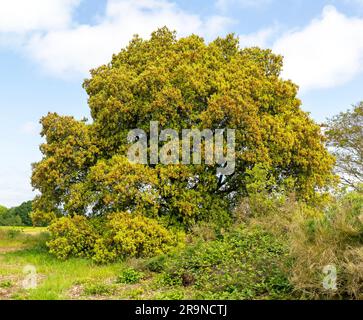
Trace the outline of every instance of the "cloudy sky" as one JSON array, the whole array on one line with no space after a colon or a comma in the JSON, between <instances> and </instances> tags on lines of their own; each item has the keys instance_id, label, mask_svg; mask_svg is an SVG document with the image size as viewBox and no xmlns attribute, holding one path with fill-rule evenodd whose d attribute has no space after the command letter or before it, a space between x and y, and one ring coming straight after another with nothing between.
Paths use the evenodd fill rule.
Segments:
<instances>
[{"instance_id":1,"label":"cloudy sky","mask_svg":"<svg viewBox=\"0 0 363 320\"><path fill-rule=\"evenodd\" d=\"M0 0L0 120L0 149L2 153L0 159L0 205L13 206L34 197L29 181L31 169L30 164L40 159L38 148L40 141L38 119L49 111L72 115L78 118L88 115L87 98L81 86L83 79L88 76L88 70L108 62L112 54L126 45L132 35L136 33L146 38L153 30L165 25L177 31L179 36L197 33L209 40L234 31L240 38L241 46L258 46L270 48L286 57L283 77L289 78L301 86L300 95L305 110L311 112L312 117L319 123L363 99L363 0L197 0L30 0Z\"/></svg>"}]
</instances>

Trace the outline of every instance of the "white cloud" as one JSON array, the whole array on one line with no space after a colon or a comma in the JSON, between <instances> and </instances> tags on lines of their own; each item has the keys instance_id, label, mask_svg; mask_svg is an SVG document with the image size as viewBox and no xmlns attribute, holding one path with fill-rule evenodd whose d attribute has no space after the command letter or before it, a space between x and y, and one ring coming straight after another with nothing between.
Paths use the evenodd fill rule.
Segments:
<instances>
[{"instance_id":1,"label":"white cloud","mask_svg":"<svg viewBox=\"0 0 363 320\"><path fill-rule=\"evenodd\" d=\"M275 52L285 55L283 76L291 79L300 86L303 91L319 88L325 88L334 87L345 83L351 80L358 74L363 71L363 19L348 17L340 13L333 6L328 6L324 8L321 18L315 19L307 26L300 30L293 30L283 35L274 43L273 48Z\"/></svg>"},{"instance_id":2,"label":"white cloud","mask_svg":"<svg viewBox=\"0 0 363 320\"><path fill-rule=\"evenodd\" d=\"M165 25L177 31L179 36L195 33L202 35L209 40L225 32L229 26L237 22L232 19L222 15L204 17L184 11L170 0L107 0L105 14L98 18L96 25L78 24L72 20L72 11L82 0L16 0L11 1L0 0L0 45L21 48L27 56L36 61L49 73L60 77L87 76L90 69L110 61L111 56L125 46L135 33L147 39L151 32ZM240 35L241 47L249 46L272 47L275 52L285 56L283 77L291 79L305 91L310 89L334 87L349 81L363 71L363 19L348 17L337 11L334 7L327 6L321 16L313 20L304 28L291 30L281 35L279 24L250 34ZM264 5L273 0L217 0L216 5L223 7L232 5L247 6ZM23 18L15 9L20 7L29 14ZM7 37L15 33L18 37ZM362 0L348 0L357 2Z\"/></svg>"},{"instance_id":3,"label":"white cloud","mask_svg":"<svg viewBox=\"0 0 363 320\"><path fill-rule=\"evenodd\" d=\"M203 27L204 31L200 29L200 33L204 33L204 34L207 38L211 38L217 36L218 36L221 31L225 30L226 27L238 23L236 20L227 17L221 16L211 16L211 17L207 19L204 23Z\"/></svg>"},{"instance_id":4,"label":"white cloud","mask_svg":"<svg viewBox=\"0 0 363 320\"><path fill-rule=\"evenodd\" d=\"M71 26L65 29L50 31L44 34L40 33L32 36L26 45L26 49L34 59L40 63L47 71L63 77L72 76L76 73L86 76L89 69L96 67L109 61L112 55L125 46L134 34L138 34L143 37L148 37L150 33L160 27L167 26L171 29L178 31L179 36L188 35L194 32L210 38L224 31L225 27L234 21L223 16L214 16L204 19L197 15L188 13L182 10L175 4L165 0L140 0L136 1L126 0L108 0L105 16L100 18L97 25L85 25Z\"/></svg>"},{"instance_id":5,"label":"white cloud","mask_svg":"<svg viewBox=\"0 0 363 320\"><path fill-rule=\"evenodd\" d=\"M79 3L81 0L0 0L0 32L7 33L11 32L22 33L38 30L45 30L62 28L70 24L72 11Z\"/></svg>"},{"instance_id":6,"label":"white cloud","mask_svg":"<svg viewBox=\"0 0 363 320\"><path fill-rule=\"evenodd\" d=\"M240 35L239 39L240 41L240 45L242 48L245 47L250 47L257 46L263 48L264 48L268 47L271 41L271 37L277 32L278 28L276 27L269 27L271 28L266 28L261 30L257 32L244 35Z\"/></svg>"}]
</instances>

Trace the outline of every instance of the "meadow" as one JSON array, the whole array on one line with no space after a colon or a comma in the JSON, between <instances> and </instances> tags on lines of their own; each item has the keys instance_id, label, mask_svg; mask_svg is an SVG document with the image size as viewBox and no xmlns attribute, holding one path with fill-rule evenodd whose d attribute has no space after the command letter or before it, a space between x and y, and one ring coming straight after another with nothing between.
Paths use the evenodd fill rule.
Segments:
<instances>
[{"instance_id":1,"label":"meadow","mask_svg":"<svg viewBox=\"0 0 363 320\"><path fill-rule=\"evenodd\" d=\"M42 227L0 227L0 299L41 300L125 300L133 299L170 300L196 299L236 300L255 299L259 300L324 299L362 299L363 280L361 235L363 200L362 193L351 192L332 202L321 211L298 203L292 198L249 198L235 210L235 223L225 228L216 228L214 224L201 223L182 236L177 246L164 253L155 254L151 257L122 257L102 264L89 257L69 257L61 259L49 251L52 236L51 229ZM23 272L26 266L35 266L36 287L31 289L22 286L28 275Z\"/></svg>"},{"instance_id":2,"label":"meadow","mask_svg":"<svg viewBox=\"0 0 363 320\"><path fill-rule=\"evenodd\" d=\"M89 259L81 258L71 258L65 261L61 261L49 253L45 244L49 236L45 228L34 228L30 227L18 228L0 227L1 246L0 257L0 299L31 300L53 300L148 299L161 300L179 299L234 298L232 285L226 292L214 292L218 287L211 290L208 275L224 278L225 274L214 273L209 267L218 262L221 268L225 268L227 263L230 264L230 260L222 258L226 250L230 249L226 243L215 243L209 247L202 248L200 243L190 246L185 252L183 247L171 257L172 266L169 266L163 273L165 256L161 256L150 259L129 259L103 265L96 264ZM195 275L186 273L179 276L175 273L176 268L181 271L187 266L178 265L182 262L196 264L198 261L190 261L191 255L195 255L197 249L200 261L203 265L209 262L210 266L203 266L205 274L199 279L194 278ZM26 275L23 268L30 265L36 268L36 276L37 287L33 289L26 289L22 286ZM253 293L247 291L238 293L246 298ZM251 266L247 263L244 271L248 271ZM222 285L227 281L219 279ZM248 290L248 283L244 283L246 287ZM238 267L235 262L234 267Z\"/></svg>"},{"instance_id":3,"label":"meadow","mask_svg":"<svg viewBox=\"0 0 363 320\"><path fill-rule=\"evenodd\" d=\"M102 266L96 265L90 260L78 258L61 261L49 254L45 246L45 242L48 237L46 228L34 227L0 227L0 299L33 300L86 299L121 299L157 297L161 298L169 290L161 290L152 285L153 274L143 275L143 280L139 279L139 273L132 268L133 264L140 264L141 261L118 262ZM29 264L36 267L37 289L24 290L22 283L26 276L22 269ZM125 283L119 283L122 275L126 277ZM145 294L146 287L148 292Z\"/></svg>"}]
</instances>

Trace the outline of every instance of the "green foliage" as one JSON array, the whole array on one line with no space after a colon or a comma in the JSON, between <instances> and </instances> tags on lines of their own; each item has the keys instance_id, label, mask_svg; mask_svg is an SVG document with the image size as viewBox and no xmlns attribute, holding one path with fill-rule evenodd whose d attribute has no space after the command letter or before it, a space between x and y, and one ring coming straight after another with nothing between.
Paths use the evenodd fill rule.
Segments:
<instances>
[{"instance_id":1,"label":"green foliage","mask_svg":"<svg viewBox=\"0 0 363 320\"><path fill-rule=\"evenodd\" d=\"M0 225L3 226L21 226L23 225L21 217L17 215L13 215L9 210L0 215Z\"/></svg>"},{"instance_id":2,"label":"green foliage","mask_svg":"<svg viewBox=\"0 0 363 320\"><path fill-rule=\"evenodd\" d=\"M72 117L62 117L54 113L47 113L49 114L41 119L42 129L41 135L45 138L46 142L39 147L44 155L43 160L38 163L33 164L32 185L41 192L41 196L36 198L34 202L34 211L42 212L55 215L57 216L63 212L62 204L67 203L69 188L76 183L83 180L89 167L95 163L95 159L97 155L97 148L92 144L89 132L89 128L84 121L77 121Z\"/></svg>"},{"instance_id":3,"label":"green foliage","mask_svg":"<svg viewBox=\"0 0 363 320\"><path fill-rule=\"evenodd\" d=\"M146 263L146 268L152 272L160 272L164 269L167 259L167 255L159 255L149 259Z\"/></svg>"},{"instance_id":4,"label":"green foliage","mask_svg":"<svg viewBox=\"0 0 363 320\"><path fill-rule=\"evenodd\" d=\"M149 41L136 36L127 47L113 57L110 63L91 71L92 78L85 81L84 87L88 94L92 121L78 121L72 117L50 113L41 120L45 142L41 147L44 159L33 165L32 185L40 192L33 205L32 220L35 225L49 225L51 237L47 244L52 254L61 259L73 257L93 259L75 259L96 268L101 264L115 262L127 264L130 257L134 257L143 268L124 268L116 273L118 284L86 283L85 295L113 295L117 286L139 283L138 287L149 281L160 290L155 297L161 299L182 299L188 297L211 299L331 298L362 298L363 286L362 261L363 217L363 200L361 187L357 184L361 176L362 105L335 118L328 125L327 137L337 153L338 167L354 178L355 192L339 195L334 199L325 192L337 178L333 173L334 159L327 151L321 130L300 107L296 85L281 78L282 57L258 48L240 49L237 38L231 35L208 43L194 35L178 40L173 32L163 28L153 33ZM150 134L150 121L159 121L161 129L208 129L236 128L236 171L230 176L216 176L217 165L146 165L130 163L126 157L129 146L126 134L137 127ZM336 265L338 272L338 289L332 293L322 286L322 268L329 264ZM13 217L21 218L19 223L28 223L28 206L24 205ZM141 287L124 295L137 298L145 297L149 288ZM180 229L188 232L187 241L180 246ZM0 206L0 223L7 213ZM148 279L139 270L148 270Z\"/></svg>"},{"instance_id":5,"label":"green foliage","mask_svg":"<svg viewBox=\"0 0 363 320\"><path fill-rule=\"evenodd\" d=\"M20 206L9 209L9 213L12 215L21 217L22 225L27 226L31 226L32 224L30 214L32 210L32 201L29 201L22 203Z\"/></svg>"},{"instance_id":6,"label":"green foliage","mask_svg":"<svg viewBox=\"0 0 363 320\"><path fill-rule=\"evenodd\" d=\"M31 217L30 219L30 214L32 210L32 201L22 203L20 206L8 209L2 206L0 206L0 225L3 226L31 226L32 224Z\"/></svg>"},{"instance_id":7,"label":"green foliage","mask_svg":"<svg viewBox=\"0 0 363 320\"><path fill-rule=\"evenodd\" d=\"M143 165L130 163L126 157L122 156L116 156L109 160L101 161L91 168L86 180L83 184L77 184L72 191L73 191L69 198L66 209L72 212L84 213L84 206L93 203L93 211L101 215L121 211L127 211L143 213L152 217L157 214L157 207L154 205L157 200L157 195L154 191L153 186L157 184L157 177L155 173L147 167ZM148 192L142 191L148 187Z\"/></svg>"},{"instance_id":8,"label":"green foliage","mask_svg":"<svg viewBox=\"0 0 363 320\"><path fill-rule=\"evenodd\" d=\"M75 216L73 217L63 217L54 222L49 228L49 231L51 235L51 239L47 244L50 250L49 251L60 259L65 259L72 256L79 257L89 257L92 255L98 235L96 231L84 216Z\"/></svg>"},{"instance_id":9,"label":"green foliage","mask_svg":"<svg viewBox=\"0 0 363 320\"><path fill-rule=\"evenodd\" d=\"M59 259L66 259L70 257L89 257L98 263L106 263L128 257L148 257L166 252L178 241L174 235L155 220L138 215L133 216L127 213L110 214L107 220L92 218L87 218L83 216L63 217L56 220L50 225L49 230L51 235L51 239L47 244L51 253L56 255Z\"/></svg>"},{"instance_id":10,"label":"green foliage","mask_svg":"<svg viewBox=\"0 0 363 320\"><path fill-rule=\"evenodd\" d=\"M298 202L293 196L287 197L273 197L269 195L267 199L262 197L255 204L255 198L245 199L237 209L236 214L238 220L269 231L277 239L283 242L288 249L290 260L289 266L285 271L285 275L289 280L294 289L294 297L316 299L332 298L357 299L362 299L363 279L362 267L363 247L363 192L357 192L344 192L329 199L319 205L310 206L305 203ZM328 290L323 287L323 280L326 275L322 270L327 266L334 266L337 271L337 290Z\"/></svg>"},{"instance_id":11,"label":"green foliage","mask_svg":"<svg viewBox=\"0 0 363 320\"><path fill-rule=\"evenodd\" d=\"M268 297L273 298L285 298L291 291L291 286L285 275L285 270L287 262L287 248L273 236L259 228L248 228L242 225L228 233L222 239L206 242L201 242L188 246L183 250L169 256L159 279L160 284L166 286L176 286L193 287L208 294L210 298L251 299Z\"/></svg>"},{"instance_id":12,"label":"green foliage","mask_svg":"<svg viewBox=\"0 0 363 320\"><path fill-rule=\"evenodd\" d=\"M259 206L253 202L264 198L251 197L235 210L236 222L232 227L219 232L206 223L194 227L188 235L188 242L181 246L176 246L169 252L147 259L141 258L129 259L105 266L96 265L89 259L76 258L61 262L43 249L44 238L20 232L21 228L0 228L1 247L19 247L22 251L6 253L5 259L0 259L0 269L7 274L15 271L12 266L17 265L34 264L45 277L38 288L30 292L17 291L17 286L4 281L0 285L5 290L14 292L13 298L26 298L46 299L69 298L68 292L77 292L82 298L82 286L86 295L99 299L114 297L133 299L313 299L362 299L363 285L362 261L363 253L363 191L351 192L344 191L320 206L310 206L291 197L266 193L267 201L260 201ZM86 221L87 226L97 233L97 241L106 239L107 230L106 226L114 217L108 219L88 219L83 217L62 218L60 225L66 225L63 235L70 234L74 237L74 225L84 234L82 224ZM323 271L328 264L337 268L337 290L324 289L323 282L325 275ZM63 219L70 219L70 225L66 224ZM78 284L75 291L71 290L74 284ZM137 283L136 287L124 285ZM248 183L255 183L256 178ZM113 247L106 247L109 252ZM129 215L130 220L136 216ZM117 221L124 220L119 216ZM34 232L33 227L28 233Z\"/></svg>"},{"instance_id":13,"label":"green foliage","mask_svg":"<svg viewBox=\"0 0 363 320\"><path fill-rule=\"evenodd\" d=\"M124 270L123 270L117 279L117 283L126 284L135 284L137 283L143 278L144 274L132 268L128 268Z\"/></svg>"},{"instance_id":14,"label":"green foliage","mask_svg":"<svg viewBox=\"0 0 363 320\"><path fill-rule=\"evenodd\" d=\"M4 206L1 206L0 204L0 215L4 214L8 209Z\"/></svg>"},{"instance_id":15,"label":"green foliage","mask_svg":"<svg viewBox=\"0 0 363 320\"><path fill-rule=\"evenodd\" d=\"M83 84L88 94L92 122L78 121L71 117L50 113L41 120L43 128L42 135L46 141L41 147L44 158L33 166L32 184L41 194L34 203L34 210L56 214L85 214L100 215L115 212L141 213L153 218L160 217L168 221L168 225L182 225L188 228L198 221L216 220L221 225L230 223L230 209L242 197L248 195L246 180L249 170L259 164L268 169L272 188L278 188L290 179L298 197L310 200L333 180L332 169L334 161L324 146L324 139L320 129L300 107L301 102L297 97L297 86L281 78L282 57L258 48L240 49L237 38L232 35L207 43L200 37L194 35L178 40L175 34L164 27L153 33L149 41L135 36L127 47L113 57L111 62L91 71L92 77ZM128 147L127 134L132 129L139 128L150 134L150 121L159 121L160 129L171 128L179 132L183 129L210 129L231 128L236 129L236 172L230 176L216 177L217 165L206 165L203 157L201 165L152 165L146 166L130 164L126 158Z\"/></svg>"},{"instance_id":16,"label":"green foliage","mask_svg":"<svg viewBox=\"0 0 363 320\"><path fill-rule=\"evenodd\" d=\"M33 210L35 211L31 212L30 216L32 220L33 225L39 227L44 227L49 225L54 221L55 221L57 217L56 216L54 212L47 212L39 210Z\"/></svg>"},{"instance_id":17,"label":"green foliage","mask_svg":"<svg viewBox=\"0 0 363 320\"><path fill-rule=\"evenodd\" d=\"M329 146L331 146L333 154L337 157L337 162L336 167L343 183L358 190L359 184L363 184L363 101L350 110L343 112L329 120L327 127L326 135L328 139Z\"/></svg>"},{"instance_id":18,"label":"green foliage","mask_svg":"<svg viewBox=\"0 0 363 320\"><path fill-rule=\"evenodd\" d=\"M247 174L246 179L246 188L248 193L248 197L245 197L240 204L240 207L236 210L241 210L244 204L245 208L244 216L269 215L277 206L277 208L284 202L286 193L289 191L285 189L285 185L292 183L291 179L286 179L283 185L280 185L277 189L275 182L275 178L271 174L268 168L261 165L258 165L246 171Z\"/></svg>"},{"instance_id":19,"label":"green foliage","mask_svg":"<svg viewBox=\"0 0 363 320\"><path fill-rule=\"evenodd\" d=\"M146 257L167 252L177 242L172 233L162 226L155 220L138 215L133 216L127 213L119 213L111 215L105 229L104 237L97 242L95 248L95 254L93 258L96 262L102 263L114 260L117 257Z\"/></svg>"}]
</instances>

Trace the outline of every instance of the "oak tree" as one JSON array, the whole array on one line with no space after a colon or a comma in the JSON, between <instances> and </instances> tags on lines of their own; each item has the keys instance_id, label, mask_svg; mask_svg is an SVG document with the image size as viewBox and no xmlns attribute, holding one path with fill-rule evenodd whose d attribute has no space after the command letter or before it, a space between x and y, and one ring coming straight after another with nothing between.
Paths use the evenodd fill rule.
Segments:
<instances>
[{"instance_id":1,"label":"oak tree","mask_svg":"<svg viewBox=\"0 0 363 320\"><path fill-rule=\"evenodd\" d=\"M197 35L177 39L176 34L163 27L153 33L148 41L135 36L126 48L115 54L110 62L91 71L91 78L84 82L92 118L92 122L78 121L71 117L50 113L41 120L46 141L41 147L44 158L33 167L32 185L41 192L34 205L37 210L58 214L103 215L114 212L138 212L150 217L162 217L172 223L181 223L187 225L199 220L218 219L222 222L228 218L230 210L241 197L248 195L246 184L250 170L261 164L274 179L276 188L284 184L286 180L293 181L294 189L300 198L310 200L331 181L334 161L324 146L324 138L319 127L301 108L301 102L297 97L298 87L290 81L283 80L280 76L284 58L269 51L256 48L240 49L237 37L230 35L207 43ZM150 121L158 121L161 129L171 128L179 132L183 129L223 129L230 128L236 130L236 165L234 174L222 176L215 175L217 164L164 165L154 164L143 165L130 163L126 157L129 144L127 137L129 131L138 127L150 135Z\"/></svg>"}]
</instances>

